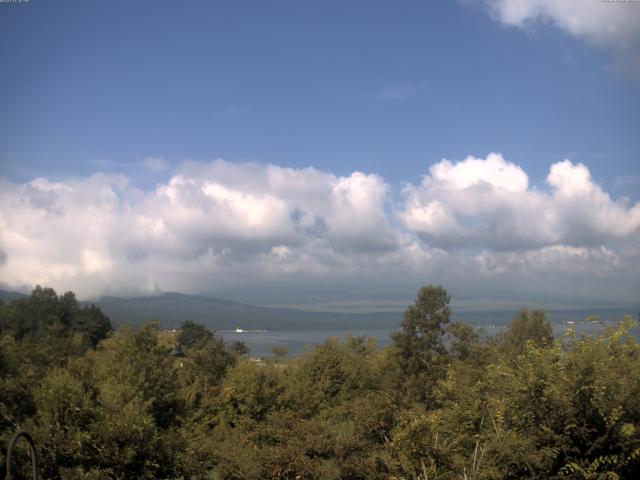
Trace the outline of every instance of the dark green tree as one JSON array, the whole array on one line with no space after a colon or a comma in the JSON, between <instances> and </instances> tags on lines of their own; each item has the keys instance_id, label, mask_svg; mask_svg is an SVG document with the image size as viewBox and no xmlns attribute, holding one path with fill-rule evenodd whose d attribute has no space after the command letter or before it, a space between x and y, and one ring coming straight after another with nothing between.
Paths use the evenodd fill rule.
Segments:
<instances>
[{"instance_id":1,"label":"dark green tree","mask_svg":"<svg viewBox=\"0 0 640 480\"><path fill-rule=\"evenodd\" d=\"M242 356L248 354L250 351L249 347L245 344L245 342L238 340L236 340L229 345L229 349L234 355L238 356Z\"/></svg>"},{"instance_id":2,"label":"dark green tree","mask_svg":"<svg viewBox=\"0 0 640 480\"><path fill-rule=\"evenodd\" d=\"M86 338L94 348L100 341L108 337L113 328L109 319L96 305L90 305L76 310L72 320L71 331L79 333L86 337Z\"/></svg>"},{"instance_id":3,"label":"dark green tree","mask_svg":"<svg viewBox=\"0 0 640 480\"><path fill-rule=\"evenodd\" d=\"M405 389L412 400L430 403L432 390L435 385L444 375L446 371L446 350L443 343L444 326L449 322L451 311L449 306L450 302L450 294L440 285L428 285L419 290L415 303L404 312L404 318L401 324L402 329L391 334L392 344L396 353L395 357L399 371L403 373Z\"/></svg>"},{"instance_id":4,"label":"dark green tree","mask_svg":"<svg viewBox=\"0 0 640 480\"><path fill-rule=\"evenodd\" d=\"M49 336L60 337L72 337L77 334L85 336L88 344L95 346L101 340L107 337L113 329L108 317L104 315L100 309L94 305L81 307L73 292L67 292L59 297L53 289L36 286L29 297L14 300L0 307L0 327L3 333L11 334L18 340L26 339L34 342Z\"/></svg>"},{"instance_id":5,"label":"dark green tree","mask_svg":"<svg viewBox=\"0 0 640 480\"><path fill-rule=\"evenodd\" d=\"M523 352L528 341L532 341L535 346L540 347L550 347L553 343L553 332L551 324L547 317L547 312L543 309L537 309L530 311L526 309L521 309L516 314L504 334L502 339L504 351L511 355L517 355Z\"/></svg>"},{"instance_id":6,"label":"dark green tree","mask_svg":"<svg viewBox=\"0 0 640 480\"><path fill-rule=\"evenodd\" d=\"M207 404L217 390L221 380L226 374L228 369L235 364L237 356L229 350L221 337L213 334L207 330L210 334L205 343L200 344L187 350L186 356L181 361L180 377L183 385L182 393L187 403L197 406Z\"/></svg>"},{"instance_id":7,"label":"dark green tree","mask_svg":"<svg viewBox=\"0 0 640 480\"><path fill-rule=\"evenodd\" d=\"M179 348L184 351L194 348L200 347L204 345L212 339L214 335L212 331L203 325L192 320L186 320L181 325L180 332L176 339Z\"/></svg>"}]
</instances>

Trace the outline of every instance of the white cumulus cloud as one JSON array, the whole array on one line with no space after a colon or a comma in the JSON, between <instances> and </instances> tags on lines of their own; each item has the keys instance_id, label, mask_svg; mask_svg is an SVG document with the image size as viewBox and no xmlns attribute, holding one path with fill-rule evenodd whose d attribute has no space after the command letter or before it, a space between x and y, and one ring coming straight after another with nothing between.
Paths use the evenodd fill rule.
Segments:
<instances>
[{"instance_id":1,"label":"white cumulus cloud","mask_svg":"<svg viewBox=\"0 0 640 480\"><path fill-rule=\"evenodd\" d=\"M200 292L241 292L249 288L275 295L284 292L296 300L370 295L407 298L421 284L439 281L458 294L521 295L524 284L527 295L572 294L630 299L640 282L640 205L614 199L593 180L586 166L565 160L551 165L545 185L535 187L523 168L495 153L483 158L469 157L461 161L444 160L432 165L420 184L408 184L398 193L380 176L357 171L342 177L312 168L291 168L253 163L187 161L177 167L170 178L150 191L139 190L127 176L102 174L60 181L39 178L23 184L0 178L0 287L25 290L37 284L76 291L81 298L95 298L105 294L132 295L165 291Z\"/></svg>"},{"instance_id":2,"label":"white cumulus cloud","mask_svg":"<svg viewBox=\"0 0 640 480\"><path fill-rule=\"evenodd\" d=\"M498 251L521 251L558 245L565 245L581 247L602 245L615 240L623 240L640 232L640 204L631 206L622 201L615 201L592 180L589 170L584 165L565 160L552 165L547 180L550 192L530 187L527 174L518 166L493 153L482 159L471 157L456 163L444 160L432 166L419 187L409 184L405 189L405 203L399 214L406 225L426 242L447 249L459 247L487 248Z\"/></svg>"},{"instance_id":3,"label":"white cumulus cloud","mask_svg":"<svg viewBox=\"0 0 640 480\"><path fill-rule=\"evenodd\" d=\"M289 169L271 165L243 164L216 161L209 163L186 162L170 180L150 192L143 192L130 185L125 177L99 174L85 179L56 182L40 179L24 184L15 184L3 179L0 197L0 248L3 252L0 281L13 289L40 283L73 289L83 296L96 296L106 293L139 293L157 288L196 291L212 287L233 277L272 275L294 271L321 272L337 265L354 250L379 254L394 249L397 235L384 212L388 187L381 177L355 172L347 177L339 177L313 169Z\"/></svg>"},{"instance_id":4,"label":"white cumulus cloud","mask_svg":"<svg viewBox=\"0 0 640 480\"><path fill-rule=\"evenodd\" d=\"M637 2L591 0L487 0L490 9L499 20L506 24L524 28L537 21L551 23L575 36L587 39L595 43L622 46L627 46L635 41L640 35L638 26L640 22L640 9Z\"/></svg>"}]
</instances>

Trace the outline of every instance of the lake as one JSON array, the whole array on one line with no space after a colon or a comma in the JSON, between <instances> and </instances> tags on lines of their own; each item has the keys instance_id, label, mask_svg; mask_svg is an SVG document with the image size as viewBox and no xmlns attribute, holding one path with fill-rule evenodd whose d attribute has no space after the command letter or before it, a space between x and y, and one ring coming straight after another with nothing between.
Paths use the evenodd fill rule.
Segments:
<instances>
[{"instance_id":1,"label":"lake","mask_svg":"<svg viewBox=\"0 0 640 480\"><path fill-rule=\"evenodd\" d=\"M378 346L383 347L389 344L389 333L399 327L384 329L345 329L323 330L293 330L271 331L252 331L240 333L233 331L217 331L227 342L242 341L249 347L250 351L249 355L253 357L265 357L273 355L272 348L283 346L287 348L290 356L297 356L308 350L322 343L328 338L335 337L343 341L348 335L355 336L364 336L376 338ZM593 322L576 322L573 326L578 334L585 333L593 333L604 327L601 323ZM493 324L476 324L475 327L482 328L490 335L496 334L506 328L506 323L497 325ZM555 323L553 327L555 336L561 336L570 325L566 323ZM607 322L604 326L613 324Z\"/></svg>"}]
</instances>

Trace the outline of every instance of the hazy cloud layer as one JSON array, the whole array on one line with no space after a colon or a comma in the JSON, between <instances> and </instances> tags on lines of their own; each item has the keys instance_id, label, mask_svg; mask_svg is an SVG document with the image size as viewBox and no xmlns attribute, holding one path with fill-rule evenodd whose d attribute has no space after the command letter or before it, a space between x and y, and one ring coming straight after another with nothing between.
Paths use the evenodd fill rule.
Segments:
<instances>
[{"instance_id":1,"label":"hazy cloud layer","mask_svg":"<svg viewBox=\"0 0 640 480\"><path fill-rule=\"evenodd\" d=\"M142 162L143 166L147 169L154 172L159 172L167 170L171 167L164 159L157 157L145 157Z\"/></svg>"},{"instance_id":2,"label":"hazy cloud layer","mask_svg":"<svg viewBox=\"0 0 640 480\"><path fill-rule=\"evenodd\" d=\"M623 199L613 199L593 180L586 166L565 160L551 165L545 186L532 186L524 169L494 153L484 159L471 157L456 163L445 159L431 166L419 184L409 184L396 193L380 176L356 172L342 178L313 168L297 169L249 163L238 164L220 160L208 163L184 162L167 181L149 192L138 190L126 176L101 174L60 182L38 179L21 185L0 178L0 284L9 288L28 288L37 283L74 290L87 299L105 294L132 295L158 291L208 292L248 289L288 293L291 297L340 298L370 295L410 297L417 286L427 282L442 282L459 295L530 298L543 295L633 300L640 281L640 204L631 205Z\"/></svg>"}]
</instances>

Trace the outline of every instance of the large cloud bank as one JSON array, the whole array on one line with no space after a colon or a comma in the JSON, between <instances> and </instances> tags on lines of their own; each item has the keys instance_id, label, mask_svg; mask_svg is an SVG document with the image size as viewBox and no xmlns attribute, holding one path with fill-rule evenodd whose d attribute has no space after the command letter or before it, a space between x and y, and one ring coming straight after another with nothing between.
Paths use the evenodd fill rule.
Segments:
<instances>
[{"instance_id":1,"label":"large cloud bank","mask_svg":"<svg viewBox=\"0 0 640 480\"><path fill-rule=\"evenodd\" d=\"M23 185L0 179L0 284L6 288L23 289L38 283L75 291L83 298L95 298L105 294L134 295L159 291L207 292L248 286L289 292L293 298L321 291L357 295L368 292L391 297L426 282L441 282L460 294L501 297L561 294L567 297L611 298L633 300L640 282L640 205L612 198L593 180L587 167L565 160L552 165L544 186L531 186L525 170L495 153L484 159L471 157L458 162L444 160L432 166L419 184L407 184L396 193L380 176L358 172L342 177L311 168L295 169L271 165L230 163L220 160L208 163L185 162L151 192L140 191L126 176L101 174L59 182L39 178Z\"/></svg>"}]
</instances>

